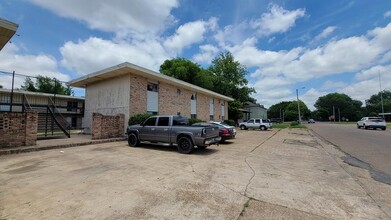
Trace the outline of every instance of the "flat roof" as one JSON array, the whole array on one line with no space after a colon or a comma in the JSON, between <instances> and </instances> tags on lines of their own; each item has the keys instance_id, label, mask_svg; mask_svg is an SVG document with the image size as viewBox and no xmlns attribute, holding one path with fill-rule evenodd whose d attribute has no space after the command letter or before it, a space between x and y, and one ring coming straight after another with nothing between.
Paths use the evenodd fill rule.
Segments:
<instances>
[{"instance_id":1,"label":"flat roof","mask_svg":"<svg viewBox=\"0 0 391 220\"><path fill-rule=\"evenodd\" d=\"M16 94L22 94L38 96L48 97L52 97L55 95L50 93L34 92L17 89L14 89L13 93ZM56 94L56 97L59 98L73 99L78 100L85 100L85 98L84 97L80 97L64 95ZM0 88L0 92L9 93L13 92L10 90L12 89L6 89Z\"/></svg>"},{"instance_id":2,"label":"flat roof","mask_svg":"<svg viewBox=\"0 0 391 220\"><path fill-rule=\"evenodd\" d=\"M70 81L68 85L76 87L86 88L86 86L97 82L124 75L131 73L140 76L142 76L149 79L167 83L168 84L195 91L215 97L228 101L234 101L234 99L230 97L226 96L220 94L180 80L157 72L135 65L128 62L125 62L118 65L92 73Z\"/></svg>"},{"instance_id":3,"label":"flat roof","mask_svg":"<svg viewBox=\"0 0 391 220\"><path fill-rule=\"evenodd\" d=\"M7 44L15 33L19 25L7 20L0 18L0 50Z\"/></svg>"}]
</instances>

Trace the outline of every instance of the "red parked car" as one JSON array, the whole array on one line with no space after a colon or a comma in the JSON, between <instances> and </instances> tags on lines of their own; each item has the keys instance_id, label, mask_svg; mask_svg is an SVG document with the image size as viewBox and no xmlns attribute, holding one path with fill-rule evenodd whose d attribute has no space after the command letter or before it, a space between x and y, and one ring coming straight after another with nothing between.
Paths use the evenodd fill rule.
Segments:
<instances>
[{"instance_id":1,"label":"red parked car","mask_svg":"<svg viewBox=\"0 0 391 220\"><path fill-rule=\"evenodd\" d=\"M226 140L230 139L234 139L236 135L236 131L235 127L219 122L208 122L210 123L204 122L198 122L200 123L195 123L191 126L211 127L218 127L219 129L219 136L221 137L221 141L219 142L223 142Z\"/></svg>"}]
</instances>

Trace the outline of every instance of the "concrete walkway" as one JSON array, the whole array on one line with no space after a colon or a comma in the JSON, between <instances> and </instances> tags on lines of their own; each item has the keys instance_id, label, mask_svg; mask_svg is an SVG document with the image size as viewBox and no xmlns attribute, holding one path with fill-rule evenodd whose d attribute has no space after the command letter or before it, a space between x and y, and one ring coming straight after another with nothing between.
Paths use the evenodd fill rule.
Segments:
<instances>
[{"instance_id":1,"label":"concrete walkway","mask_svg":"<svg viewBox=\"0 0 391 220\"><path fill-rule=\"evenodd\" d=\"M23 153L45 150L81 146L93 144L105 143L126 140L126 137L114 138L106 139L92 140L92 135L78 134L71 134L71 138L58 138L42 140L37 140L37 144L33 146L26 146L14 148L8 148L0 149L0 156L5 155Z\"/></svg>"}]
</instances>

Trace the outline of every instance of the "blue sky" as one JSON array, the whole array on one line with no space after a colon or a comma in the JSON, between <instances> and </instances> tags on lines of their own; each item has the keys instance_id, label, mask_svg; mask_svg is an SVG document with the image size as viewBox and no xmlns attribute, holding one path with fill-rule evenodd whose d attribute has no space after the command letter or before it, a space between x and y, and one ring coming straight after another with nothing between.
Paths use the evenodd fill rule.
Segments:
<instances>
[{"instance_id":1,"label":"blue sky","mask_svg":"<svg viewBox=\"0 0 391 220\"><path fill-rule=\"evenodd\" d=\"M224 0L207 0L203 1L189 0L160 0L153 1L135 0L131 1L121 0L106 1L102 0L0 0L0 17L19 24L18 34L0 51L0 71L17 73L34 76L41 74L67 81L124 62L129 62L157 71L164 60L179 57L187 58L205 67L209 66L213 58L223 51L230 51L239 62L247 67L249 85L255 88L257 93L252 96L267 107L281 101L295 100L298 88L300 97L311 110L318 97L334 92L344 93L356 99L363 101L379 91L379 73L381 77L382 88L391 90L391 1L387 0L372 1L366 0L354 1L324 0L279 0L275 1L255 0L228 1ZM0 75L0 84L6 87L10 84L10 76ZM78 89L76 95L82 95L82 91ZM18 78L17 85L24 81Z\"/></svg>"}]
</instances>

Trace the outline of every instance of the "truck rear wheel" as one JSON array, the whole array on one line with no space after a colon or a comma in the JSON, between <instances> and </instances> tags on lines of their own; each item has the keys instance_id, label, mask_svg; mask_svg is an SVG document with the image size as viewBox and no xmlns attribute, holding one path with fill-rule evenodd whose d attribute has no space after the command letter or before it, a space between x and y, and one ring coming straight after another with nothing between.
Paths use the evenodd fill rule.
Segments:
<instances>
[{"instance_id":1,"label":"truck rear wheel","mask_svg":"<svg viewBox=\"0 0 391 220\"><path fill-rule=\"evenodd\" d=\"M128 136L128 145L132 147L135 147L139 145L140 143L140 142L136 134L134 133L130 133Z\"/></svg>"},{"instance_id":2,"label":"truck rear wheel","mask_svg":"<svg viewBox=\"0 0 391 220\"><path fill-rule=\"evenodd\" d=\"M268 129L264 126L260 126L260 130L264 131L264 130Z\"/></svg>"},{"instance_id":3,"label":"truck rear wheel","mask_svg":"<svg viewBox=\"0 0 391 220\"><path fill-rule=\"evenodd\" d=\"M194 147L194 146L191 139L187 137L180 137L178 141L177 142L177 148L179 153L187 154L191 153Z\"/></svg>"}]
</instances>

